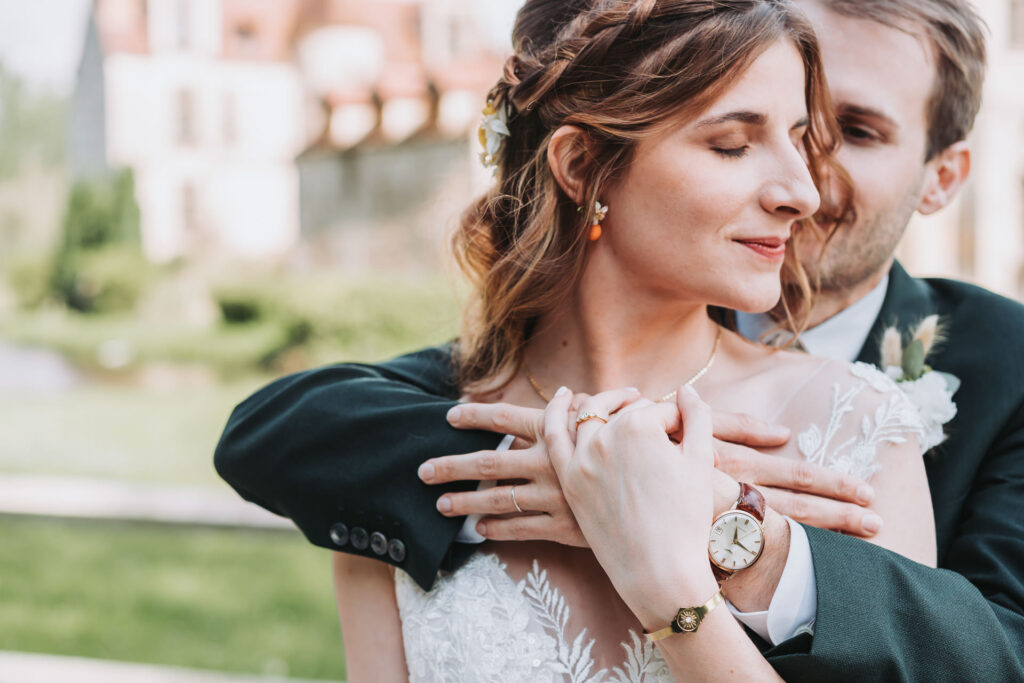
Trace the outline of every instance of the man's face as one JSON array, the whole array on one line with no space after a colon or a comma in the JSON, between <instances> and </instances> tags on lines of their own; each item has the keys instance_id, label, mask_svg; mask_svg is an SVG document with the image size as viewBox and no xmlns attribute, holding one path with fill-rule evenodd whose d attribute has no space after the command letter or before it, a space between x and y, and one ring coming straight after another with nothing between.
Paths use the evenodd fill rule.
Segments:
<instances>
[{"instance_id":1,"label":"man's face","mask_svg":"<svg viewBox=\"0 0 1024 683\"><path fill-rule=\"evenodd\" d=\"M856 217L853 223L840 225L819 262L820 246L810 244L802 258L808 270L819 275L823 292L847 290L885 271L910 218L921 201L926 172L927 106L936 72L929 41L872 21L843 16L828 10L817 0L800 0L799 4L812 21L821 42L825 71L843 134L843 142L836 156L853 181Z\"/></svg>"}]
</instances>

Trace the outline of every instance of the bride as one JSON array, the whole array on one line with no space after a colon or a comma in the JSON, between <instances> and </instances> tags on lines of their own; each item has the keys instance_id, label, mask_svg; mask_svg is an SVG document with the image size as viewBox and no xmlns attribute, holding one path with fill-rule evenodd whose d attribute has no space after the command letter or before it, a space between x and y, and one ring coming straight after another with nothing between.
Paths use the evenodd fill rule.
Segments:
<instances>
[{"instance_id":1,"label":"bride","mask_svg":"<svg viewBox=\"0 0 1024 683\"><path fill-rule=\"evenodd\" d=\"M466 400L545 407L545 442L560 484L590 548L575 548L546 543L485 543L468 563L425 592L398 569L350 554L334 558L337 594L350 680L480 681L705 680L778 678L722 601L741 609L774 592L795 526L765 506L759 492L715 470L708 405L785 424L801 434L779 457L808 458L872 479L876 508L887 524L873 541L920 562L935 565L935 545L916 414L893 383L876 370L757 345L732 332L720 310L764 311L778 307L797 330L808 308L810 289L800 264L801 241L824 239L812 217L820 206L815 180L841 186L830 152L834 134L816 41L808 24L786 0L528 0L516 20L515 48L486 110L484 162L495 165L496 186L467 211L456 239L456 256L475 284L478 306L466 321L460 349L461 386ZM507 486L517 509L532 509Z\"/></svg>"}]
</instances>

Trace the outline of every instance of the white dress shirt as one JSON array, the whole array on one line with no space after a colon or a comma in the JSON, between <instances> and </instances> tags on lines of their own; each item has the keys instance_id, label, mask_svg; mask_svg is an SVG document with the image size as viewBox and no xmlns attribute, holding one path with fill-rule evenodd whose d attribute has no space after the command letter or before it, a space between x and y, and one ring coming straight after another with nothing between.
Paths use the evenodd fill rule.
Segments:
<instances>
[{"instance_id":1,"label":"white dress shirt","mask_svg":"<svg viewBox=\"0 0 1024 683\"><path fill-rule=\"evenodd\" d=\"M760 612L741 612L727 601L728 608L736 618L772 645L776 645L802 632L812 633L816 614L816 581L812 557L806 533L800 524L786 517L790 530L790 545L785 567L768 609ZM799 340L810 354L853 362L859 354L881 309L889 283L886 276L875 288L861 299L826 321L802 333ZM776 325L767 314L751 314L738 312L736 316L738 331L749 339L757 341ZM481 515L470 515L455 540L464 543L481 543L486 539L477 533L475 527ZM507 450L515 440L513 436L507 434L496 450ZM495 481L481 481L478 490L494 487Z\"/></svg>"}]
</instances>

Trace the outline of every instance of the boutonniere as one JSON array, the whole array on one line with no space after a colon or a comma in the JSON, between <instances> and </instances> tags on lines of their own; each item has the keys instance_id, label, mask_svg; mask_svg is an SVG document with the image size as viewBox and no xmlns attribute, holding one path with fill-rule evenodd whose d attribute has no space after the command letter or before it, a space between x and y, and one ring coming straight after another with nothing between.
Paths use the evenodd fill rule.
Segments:
<instances>
[{"instance_id":1,"label":"boutonniere","mask_svg":"<svg viewBox=\"0 0 1024 683\"><path fill-rule=\"evenodd\" d=\"M952 397L960 386L960 380L952 374L934 370L926 362L929 354L942 337L942 331L938 315L932 315L925 318L913 332L910 341L904 346L902 333L894 326L887 328L883 334L881 348L881 363L885 374L895 381L899 387L917 409L923 421L925 431L921 447L926 451L941 443L945 437L942 427L956 416L957 409Z\"/></svg>"}]
</instances>

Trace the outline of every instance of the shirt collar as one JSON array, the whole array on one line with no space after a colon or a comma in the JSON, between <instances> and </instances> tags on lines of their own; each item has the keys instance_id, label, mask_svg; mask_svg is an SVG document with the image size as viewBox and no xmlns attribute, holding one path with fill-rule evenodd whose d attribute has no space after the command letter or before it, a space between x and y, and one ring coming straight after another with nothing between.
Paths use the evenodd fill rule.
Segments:
<instances>
[{"instance_id":1,"label":"shirt collar","mask_svg":"<svg viewBox=\"0 0 1024 683\"><path fill-rule=\"evenodd\" d=\"M805 350L815 355L854 362L867 340L874 322L880 313L888 287L889 277L884 277L869 293L854 303L818 325L803 332L800 336L800 343ZM763 335L777 325L766 313L755 314L736 312L737 330L746 338L756 341L763 341Z\"/></svg>"}]
</instances>

